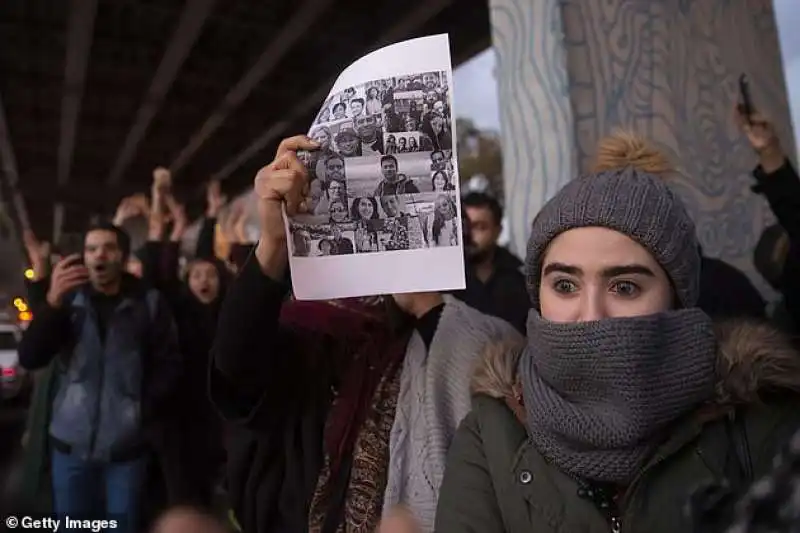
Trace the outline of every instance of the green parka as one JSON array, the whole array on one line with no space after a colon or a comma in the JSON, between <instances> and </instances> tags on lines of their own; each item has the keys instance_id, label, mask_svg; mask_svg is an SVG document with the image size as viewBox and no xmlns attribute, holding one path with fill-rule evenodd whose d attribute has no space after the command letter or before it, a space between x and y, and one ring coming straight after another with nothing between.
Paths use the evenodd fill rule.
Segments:
<instances>
[{"instance_id":1,"label":"green parka","mask_svg":"<svg viewBox=\"0 0 800 533\"><path fill-rule=\"evenodd\" d=\"M800 425L800 357L780 333L768 326L747 321L717 325L719 382L714 400L676 423L653 446L654 452L629 487L617 498L621 526L616 531L635 533L691 533L693 524L686 512L689 495L702 485L727 481L744 485L770 471L774 456ZM508 346L498 346L488 351L473 380L473 410L460 425L451 447L439 499L435 531L441 533L605 533L615 530L608 518L589 498L576 480L546 462L528 438L522 410L512 401L517 390L516 367L518 350ZM749 476L738 476L745 461ZM737 415L736 430L731 432L733 413Z\"/></svg>"}]
</instances>

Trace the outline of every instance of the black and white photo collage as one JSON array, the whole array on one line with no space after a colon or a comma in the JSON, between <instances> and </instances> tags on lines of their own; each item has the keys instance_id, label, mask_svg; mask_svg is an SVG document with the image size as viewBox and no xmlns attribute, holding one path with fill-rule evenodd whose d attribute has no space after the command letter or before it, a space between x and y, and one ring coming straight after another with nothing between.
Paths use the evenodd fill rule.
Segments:
<instances>
[{"instance_id":1,"label":"black and white photo collage","mask_svg":"<svg viewBox=\"0 0 800 533\"><path fill-rule=\"evenodd\" d=\"M457 211L458 178L452 152L453 147L451 103L447 72L425 72L418 74L371 81L330 96L319 113L309 134L320 146L320 150L302 154L311 178L309 213L295 217L290 224L294 257L306 257L354 254L458 246L461 233Z\"/></svg>"}]
</instances>

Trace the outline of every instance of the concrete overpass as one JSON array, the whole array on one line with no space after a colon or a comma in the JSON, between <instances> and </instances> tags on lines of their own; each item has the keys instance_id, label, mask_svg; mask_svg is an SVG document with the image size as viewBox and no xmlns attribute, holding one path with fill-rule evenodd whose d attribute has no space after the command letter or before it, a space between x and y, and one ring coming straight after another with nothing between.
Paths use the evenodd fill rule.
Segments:
<instances>
[{"instance_id":1,"label":"concrete overpass","mask_svg":"<svg viewBox=\"0 0 800 533\"><path fill-rule=\"evenodd\" d=\"M202 186L212 176L224 178L230 194L247 186L255 170L265 162L283 135L305 131L338 72L353 60L375 48L407 38L445 32L450 34L456 64L491 45L487 0L412 0L408 1L308 0L296 2L253 0L134 0L7 0L0 3L0 135L4 199L17 231L30 226L42 239L57 239L62 233L81 231L93 215L112 213L117 201L127 193L148 190L152 169L161 164L172 169L178 193L189 205L190 213L199 214L203 201Z\"/></svg>"},{"instance_id":2,"label":"concrete overpass","mask_svg":"<svg viewBox=\"0 0 800 533\"><path fill-rule=\"evenodd\" d=\"M749 190L753 155L730 119L739 74L749 73L757 106L773 119L786 147L794 148L772 0L682 2L677 0L346 0L305 0L301 3L258 0L5 0L0 3L0 133L4 205L18 229L29 225L44 238L82 229L93 214L109 213L123 194L147 188L155 165L167 165L175 172L177 189L194 214L200 214L202 184L211 176L224 177L229 194L244 190L283 134L305 130L337 72L354 59L384 44L427 34L449 32L456 64L493 43L497 55L506 202L512 250L523 252L531 218L562 184L589 168L596 140L617 126L631 127L648 135L672 153L682 172L674 184L693 214L705 250L742 268L760 282L752 266L752 248L771 215L765 203Z\"/></svg>"}]
</instances>

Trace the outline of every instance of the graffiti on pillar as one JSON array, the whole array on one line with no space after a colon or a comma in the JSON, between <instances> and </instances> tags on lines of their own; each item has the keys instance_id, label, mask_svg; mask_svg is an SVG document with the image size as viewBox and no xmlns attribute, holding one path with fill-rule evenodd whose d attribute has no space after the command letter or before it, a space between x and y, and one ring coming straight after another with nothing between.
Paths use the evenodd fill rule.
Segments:
<instances>
[{"instance_id":1,"label":"graffiti on pillar","mask_svg":"<svg viewBox=\"0 0 800 533\"><path fill-rule=\"evenodd\" d=\"M737 94L737 79L742 72L749 75L756 105L775 121L786 148L794 145L774 15L770 0L657 2L636 0L564 0L562 10L571 99L575 122L575 139L579 167L586 171L597 140L616 126L628 126L651 137L672 154L683 172L673 181L692 212L705 251L740 267L764 288L752 265L752 252L759 235L772 216L766 203L750 191L754 155L732 121L732 110Z\"/></svg>"},{"instance_id":2,"label":"graffiti on pillar","mask_svg":"<svg viewBox=\"0 0 800 533\"><path fill-rule=\"evenodd\" d=\"M508 216L506 224L512 250L523 256L532 219L544 203L574 176L573 123L570 105L559 0L489 0L494 48L497 54L498 88L500 101L506 208Z\"/></svg>"}]
</instances>

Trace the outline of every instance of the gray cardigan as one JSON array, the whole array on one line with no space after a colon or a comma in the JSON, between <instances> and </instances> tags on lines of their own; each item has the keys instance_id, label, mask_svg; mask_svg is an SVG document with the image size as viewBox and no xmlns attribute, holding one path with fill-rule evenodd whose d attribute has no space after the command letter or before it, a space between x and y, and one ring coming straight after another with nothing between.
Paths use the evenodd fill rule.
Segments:
<instances>
[{"instance_id":1,"label":"gray cardigan","mask_svg":"<svg viewBox=\"0 0 800 533\"><path fill-rule=\"evenodd\" d=\"M500 319L483 314L451 296L445 296L445 305L429 351L420 336L415 333L409 342L403 367L395 418L390 436L390 459L387 485L384 496L384 516L397 504L405 505L418 520L423 532L433 531L438 494L443 476L447 451L458 425L471 409L470 382L475 367L488 343L520 339L520 335L511 325Z\"/></svg>"}]
</instances>

